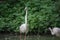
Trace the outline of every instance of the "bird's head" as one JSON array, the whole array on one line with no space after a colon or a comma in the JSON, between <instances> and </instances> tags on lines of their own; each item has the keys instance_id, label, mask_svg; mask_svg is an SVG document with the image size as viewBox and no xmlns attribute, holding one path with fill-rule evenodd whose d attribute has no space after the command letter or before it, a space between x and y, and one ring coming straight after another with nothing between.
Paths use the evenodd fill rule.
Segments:
<instances>
[{"instance_id":1,"label":"bird's head","mask_svg":"<svg viewBox=\"0 0 60 40\"><path fill-rule=\"evenodd\" d=\"M47 29L52 29L50 27Z\"/></svg>"},{"instance_id":2,"label":"bird's head","mask_svg":"<svg viewBox=\"0 0 60 40\"><path fill-rule=\"evenodd\" d=\"M24 10L27 10L27 8L26 6Z\"/></svg>"}]
</instances>

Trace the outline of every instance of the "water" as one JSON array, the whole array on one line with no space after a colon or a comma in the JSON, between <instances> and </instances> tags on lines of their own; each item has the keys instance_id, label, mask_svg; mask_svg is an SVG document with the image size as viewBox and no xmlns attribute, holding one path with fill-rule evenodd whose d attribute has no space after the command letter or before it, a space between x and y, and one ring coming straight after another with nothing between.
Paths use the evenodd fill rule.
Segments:
<instances>
[{"instance_id":1,"label":"water","mask_svg":"<svg viewBox=\"0 0 60 40\"><path fill-rule=\"evenodd\" d=\"M26 39L29 40L60 40L60 38L54 36L46 35L41 36L43 35L29 35L29 37L28 35ZM20 40L20 35L15 35L3 34L5 35L0 35L0 40ZM23 36L22 35L22 40L23 40Z\"/></svg>"}]
</instances>

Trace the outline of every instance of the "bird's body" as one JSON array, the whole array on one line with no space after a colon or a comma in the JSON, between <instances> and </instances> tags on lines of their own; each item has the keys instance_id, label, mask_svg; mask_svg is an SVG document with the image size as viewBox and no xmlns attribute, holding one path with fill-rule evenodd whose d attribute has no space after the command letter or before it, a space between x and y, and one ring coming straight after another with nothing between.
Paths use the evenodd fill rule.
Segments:
<instances>
[{"instance_id":1,"label":"bird's body","mask_svg":"<svg viewBox=\"0 0 60 40\"><path fill-rule=\"evenodd\" d=\"M27 33L28 32L28 28L26 24L22 24L20 27L20 33Z\"/></svg>"},{"instance_id":2,"label":"bird's body","mask_svg":"<svg viewBox=\"0 0 60 40\"><path fill-rule=\"evenodd\" d=\"M52 28L54 29L49 28L49 30L50 30L52 35L59 36L60 36L60 28L56 27Z\"/></svg>"}]
</instances>

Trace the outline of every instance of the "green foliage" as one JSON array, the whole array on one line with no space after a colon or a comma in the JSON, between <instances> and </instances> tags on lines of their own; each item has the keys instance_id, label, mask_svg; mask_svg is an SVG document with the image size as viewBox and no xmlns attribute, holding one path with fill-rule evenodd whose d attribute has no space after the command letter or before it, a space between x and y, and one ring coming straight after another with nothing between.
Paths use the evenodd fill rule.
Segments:
<instances>
[{"instance_id":1,"label":"green foliage","mask_svg":"<svg viewBox=\"0 0 60 40\"><path fill-rule=\"evenodd\" d=\"M50 0L8 0L6 1L2 1L0 4L0 31L4 31L15 32L19 32L19 27L23 22L24 24L24 18L25 14L24 9L25 6L28 6L28 22L30 30L29 31L33 32L31 31L36 32L36 30L41 33L48 31L46 30L45 29L51 26L52 27L58 26L59 28L60 24L60 18L59 14L60 16L59 12L60 14L59 9L60 11L59 6L56 7L57 4L59 4L58 1Z\"/></svg>"}]
</instances>

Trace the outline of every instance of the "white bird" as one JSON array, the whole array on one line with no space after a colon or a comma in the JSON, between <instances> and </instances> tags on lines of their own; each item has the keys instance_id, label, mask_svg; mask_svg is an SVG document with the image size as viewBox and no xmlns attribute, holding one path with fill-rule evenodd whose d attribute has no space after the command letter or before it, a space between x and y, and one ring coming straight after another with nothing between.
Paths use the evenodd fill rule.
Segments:
<instances>
[{"instance_id":1,"label":"white bird","mask_svg":"<svg viewBox=\"0 0 60 40\"><path fill-rule=\"evenodd\" d=\"M60 37L60 28L56 27L55 26L52 30L49 26L49 30L50 30L52 35L54 35L58 37Z\"/></svg>"},{"instance_id":2,"label":"white bird","mask_svg":"<svg viewBox=\"0 0 60 40\"><path fill-rule=\"evenodd\" d=\"M25 7L26 14L25 17L25 23L20 26L20 40L21 38L21 33L24 33L25 35L25 36L24 40L26 40L26 35L28 31L28 27L27 20L27 7Z\"/></svg>"}]
</instances>

